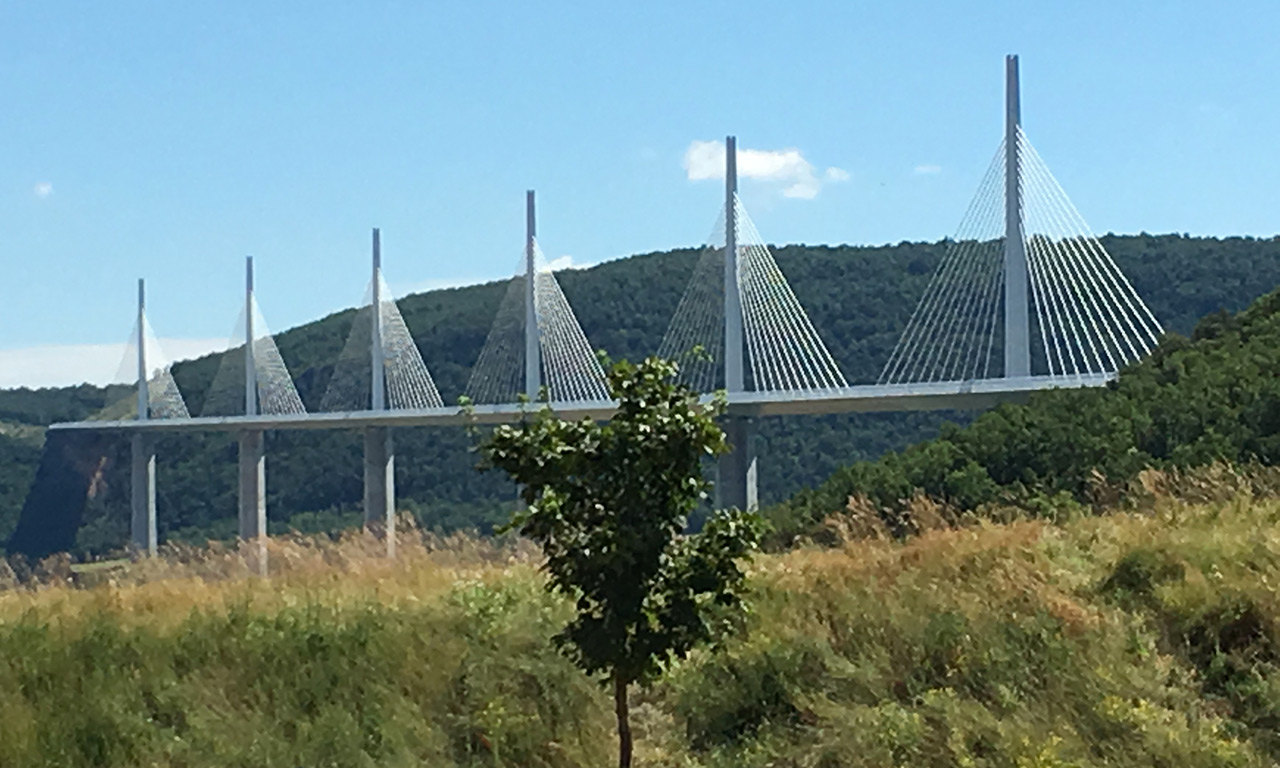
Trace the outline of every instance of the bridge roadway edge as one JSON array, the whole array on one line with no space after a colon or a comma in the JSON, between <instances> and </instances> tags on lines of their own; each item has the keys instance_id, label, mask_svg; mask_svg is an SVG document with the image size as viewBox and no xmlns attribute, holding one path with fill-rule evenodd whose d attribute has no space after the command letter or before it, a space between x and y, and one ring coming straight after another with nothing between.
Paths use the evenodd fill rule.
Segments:
<instances>
[{"instance_id":1,"label":"bridge roadway edge","mask_svg":"<svg viewBox=\"0 0 1280 768\"><path fill-rule=\"evenodd\" d=\"M743 392L730 396L726 416L762 417L870 412L985 409L1006 402L1024 402L1033 392L1066 388L1088 388L1104 386L1116 377L1111 374L1062 377L1036 376L1013 379L997 379L900 385L865 385L801 392ZM377 427L452 426L516 423L547 405L562 418L608 419L617 407L612 401L569 402L473 406L469 415L460 407L371 411L327 412L300 414L105 421L62 422L50 425L48 429L123 433L205 431L329 429L358 429Z\"/></svg>"}]
</instances>

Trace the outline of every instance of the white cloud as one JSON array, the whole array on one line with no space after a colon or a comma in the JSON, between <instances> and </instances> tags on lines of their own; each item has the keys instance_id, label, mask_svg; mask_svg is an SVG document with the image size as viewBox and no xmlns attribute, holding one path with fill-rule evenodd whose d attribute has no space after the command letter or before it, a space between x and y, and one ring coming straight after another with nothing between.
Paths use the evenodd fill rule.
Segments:
<instances>
[{"instance_id":1,"label":"white cloud","mask_svg":"<svg viewBox=\"0 0 1280 768\"><path fill-rule=\"evenodd\" d=\"M725 151L724 144L718 141L703 141L695 140L687 147L683 160L683 164L689 180L694 181L724 178L725 162Z\"/></svg>"},{"instance_id":2,"label":"white cloud","mask_svg":"<svg viewBox=\"0 0 1280 768\"><path fill-rule=\"evenodd\" d=\"M49 182L39 182L34 186L33 191L36 196L42 199L47 198L53 194L53 185Z\"/></svg>"},{"instance_id":3,"label":"white cloud","mask_svg":"<svg viewBox=\"0 0 1280 768\"><path fill-rule=\"evenodd\" d=\"M935 164L918 164L912 171L917 175L935 175L941 173L942 167Z\"/></svg>"},{"instance_id":4,"label":"white cloud","mask_svg":"<svg viewBox=\"0 0 1280 768\"><path fill-rule=\"evenodd\" d=\"M822 188L823 179L818 176L814 167L798 149L763 150L738 147L737 153L738 177L752 179L781 186L781 194L785 197L801 199L813 199ZM689 181L723 179L725 172L725 146L723 142L694 140L687 148L682 161ZM828 168L824 176L827 182L847 181L848 173L841 168Z\"/></svg>"},{"instance_id":5,"label":"white cloud","mask_svg":"<svg viewBox=\"0 0 1280 768\"><path fill-rule=\"evenodd\" d=\"M571 255L566 254L548 261L544 267L554 272L565 270L576 270L585 269L596 265L590 264L577 263Z\"/></svg>"},{"instance_id":6,"label":"white cloud","mask_svg":"<svg viewBox=\"0 0 1280 768\"><path fill-rule=\"evenodd\" d=\"M120 375L124 365L125 354L133 349L130 344L108 344L48 345L18 349L0 350L0 388L26 387L31 388L72 386L84 383L99 385L125 382L129 377ZM170 360L192 359L226 349L228 344L227 339L161 338L158 344Z\"/></svg>"}]
</instances>

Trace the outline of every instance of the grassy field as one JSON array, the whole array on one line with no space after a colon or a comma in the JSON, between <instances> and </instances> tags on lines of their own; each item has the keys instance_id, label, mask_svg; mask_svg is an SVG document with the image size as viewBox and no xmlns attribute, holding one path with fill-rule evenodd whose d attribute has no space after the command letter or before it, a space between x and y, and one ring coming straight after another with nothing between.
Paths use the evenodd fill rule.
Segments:
<instances>
[{"instance_id":1,"label":"grassy field","mask_svg":"<svg viewBox=\"0 0 1280 768\"><path fill-rule=\"evenodd\" d=\"M649 766L1265 766L1280 762L1280 504L1231 489L1192 502L1154 499L1147 509L1061 522L1016 522L927 531L903 543L876 538L874 528L835 548L804 548L756 560L748 633L671 669L653 689L636 696L637 764ZM233 550L171 550L162 561L71 573L65 564L45 564L38 584L0 590L0 766L602 766L613 762L612 708L604 690L558 655L547 639L567 616L568 606L543 594L535 553L519 543L498 544L459 537L408 542L394 564L378 558L376 543L355 536L337 544L296 538L272 541L273 579L252 579ZM856 530L857 520L832 520L836 532Z\"/></svg>"}]
</instances>

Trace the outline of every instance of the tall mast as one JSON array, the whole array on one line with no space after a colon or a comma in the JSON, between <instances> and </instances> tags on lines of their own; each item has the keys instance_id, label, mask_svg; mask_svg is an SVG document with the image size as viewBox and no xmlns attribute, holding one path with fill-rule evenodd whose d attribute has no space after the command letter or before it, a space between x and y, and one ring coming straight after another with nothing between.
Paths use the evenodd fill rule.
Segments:
<instances>
[{"instance_id":1,"label":"tall mast","mask_svg":"<svg viewBox=\"0 0 1280 768\"><path fill-rule=\"evenodd\" d=\"M254 349L255 328L254 323L254 287L253 256L246 256L246 263L245 324L245 414L250 417L258 414L257 377Z\"/></svg>"},{"instance_id":2,"label":"tall mast","mask_svg":"<svg viewBox=\"0 0 1280 768\"><path fill-rule=\"evenodd\" d=\"M726 390L730 392L738 392L744 390L743 361L743 319L739 286L739 273L737 239L737 202L736 137L728 135L726 142L725 240L724 265L724 328L725 350L724 365Z\"/></svg>"},{"instance_id":3,"label":"tall mast","mask_svg":"<svg viewBox=\"0 0 1280 768\"><path fill-rule=\"evenodd\" d=\"M1021 207L1022 185L1019 146L1020 142L1020 103L1018 57L1010 54L1006 60L1005 202L1004 272L1005 276L1004 292L1005 318L1004 339L1004 377L1025 377L1030 375L1030 335L1028 305L1028 275Z\"/></svg>"},{"instance_id":4,"label":"tall mast","mask_svg":"<svg viewBox=\"0 0 1280 768\"><path fill-rule=\"evenodd\" d=\"M541 386L541 366L535 286L536 276L535 270L536 228L535 191L528 189L526 199L525 288L525 393L532 400L538 397Z\"/></svg>"},{"instance_id":5,"label":"tall mast","mask_svg":"<svg viewBox=\"0 0 1280 768\"><path fill-rule=\"evenodd\" d=\"M139 277L138 285L137 320L138 333L137 366L137 418L141 421L149 418L148 374L146 354L146 343L147 339L145 311L145 280Z\"/></svg>"},{"instance_id":6,"label":"tall mast","mask_svg":"<svg viewBox=\"0 0 1280 768\"><path fill-rule=\"evenodd\" d=\"M376 227L372 231L372 273L371 370L371 410L385 410L386 404L384 347L383 343L381 277L380 230Z\"/></svg>"}]
</instances>

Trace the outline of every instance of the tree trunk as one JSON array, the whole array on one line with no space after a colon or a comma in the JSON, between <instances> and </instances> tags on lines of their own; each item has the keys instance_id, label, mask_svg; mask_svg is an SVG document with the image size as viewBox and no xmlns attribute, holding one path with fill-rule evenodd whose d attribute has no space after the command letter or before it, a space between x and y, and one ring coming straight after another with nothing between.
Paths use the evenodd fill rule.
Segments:
<instances>
[{"instance_id":1,"label":"tree trunk","mask_svg":"<svg viewBox=\"0 0 1280 768\"><path fill-rule=\"evenodd\" d=\"M619 768L630 768L632 761L632 737L629 720L628 694L627 690L628 684L619 673L614 672L614 688L615 708L619 741Z\"/></svg>"}]
</instances>

